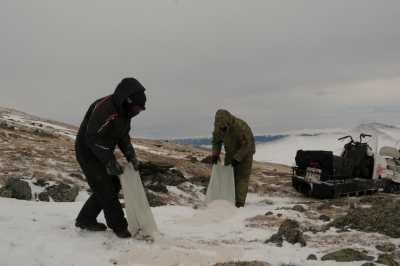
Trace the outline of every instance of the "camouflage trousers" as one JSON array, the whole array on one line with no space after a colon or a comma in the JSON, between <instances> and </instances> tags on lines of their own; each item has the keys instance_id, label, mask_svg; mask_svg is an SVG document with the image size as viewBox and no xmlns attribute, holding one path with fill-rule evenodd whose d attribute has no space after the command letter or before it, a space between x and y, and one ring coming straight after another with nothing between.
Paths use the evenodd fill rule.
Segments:
<instances>
[{"instance_id":1,"label":"camouflage trousers","mask_svg":"<svg viewBox=\"0 0 400 266\"><path fill-rule=\"evenodd\" d=\"M247 158L234 167L235 183L235 188L236 206L241 207L245 205L248 189L249 180L251 173L252 169L253 159L251 155L249 158Z\"/></svg>"}]
</instances>

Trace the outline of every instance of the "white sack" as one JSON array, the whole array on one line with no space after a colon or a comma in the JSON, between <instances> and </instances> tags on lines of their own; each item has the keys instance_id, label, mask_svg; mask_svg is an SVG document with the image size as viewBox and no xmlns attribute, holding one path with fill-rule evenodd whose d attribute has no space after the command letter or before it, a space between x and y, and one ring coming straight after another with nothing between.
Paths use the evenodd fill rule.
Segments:
<instances>
[{"instance_id":1,"label":"white sack","mask_svg":"<svg viewBox=\"0 0 400 266\"><path fill-rule=\"evenodd\" d=\"M135 236L136 234L140 234L140 236L149 236L154 237L154 235L158 230L146 196L142 182L138 171L134 170L132 164L127 164L129 165L125 167L124 172L120 177L123 191L129 231Z\"/></svg>"},{"instance_id":2,"label":"white sack","mask_svg":"<svg viewBox=\"0 0 400 266\"><path fill-rule=\"evenodd\" d=\"M225 200L231 202L235 205L235 191L234 172L232 166L226 166L217 164L212 167L212 173L207 191L206 200L207 204L215 200Z\"/></svg>"}]
</instances>

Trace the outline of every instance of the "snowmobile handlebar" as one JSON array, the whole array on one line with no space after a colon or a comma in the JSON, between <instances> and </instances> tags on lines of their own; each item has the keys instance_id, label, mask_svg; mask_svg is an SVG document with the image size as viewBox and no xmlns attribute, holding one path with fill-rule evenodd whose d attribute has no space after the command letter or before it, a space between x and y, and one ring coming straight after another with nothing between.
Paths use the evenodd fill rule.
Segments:
<instances>
[{"instance_id":1,"label":"snowmobile handlebar","mask_svg":"<svg viewBox=\"0 0 400 266\"><path fill-rule=\"evenodd\" d=\"M355 143L355 142L352 136L350 135L346 136L345 136L338 139L338 141L341 141L346 139L350 139L350 143ZM363 133L361 133L360 136L360 142L361 144L363 139L368 137L372 137L372 135Z\"/></svg>"},{"instance_id":2,"label":"snowmobile handlebar","mask_svg":"<svg viewBox=\"0 0 400 266\"><path fill-rule=\"evenodd\" d=\"M338 141L341 141L349 138L351 141L352 144L354 141L353 137L350 135L346 136L345 136L338 139Z\"/></svg>"},{"instance_id":3,"label":"snowmobile handlebar","mask_svg":"<svg viewBox=\"0 0 400 266\"><path fill-rule=\"evenodd\" d=\"M372 137L372 135L368 134L361 133L360 136L360 142L362 142L362 139L369 137Z\"/></svg>"}]
</instances>

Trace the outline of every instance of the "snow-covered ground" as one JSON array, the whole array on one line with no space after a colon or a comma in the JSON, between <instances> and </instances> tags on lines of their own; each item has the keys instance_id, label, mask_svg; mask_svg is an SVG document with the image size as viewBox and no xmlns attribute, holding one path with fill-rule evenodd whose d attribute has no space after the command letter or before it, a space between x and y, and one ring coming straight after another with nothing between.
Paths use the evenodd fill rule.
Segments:
<instances>
[{"instance_id":1,"label":"snow-covered ground","mask_svg":"<svg viewBox=\"0 0 400 266\"><path fill-rule=\"evenodd\" d=\"M75 130L62 126L40 120L39 118L31 117L28 114L7 112L0 115L0 120L8 123L14 126L19 126L26 127L31 129L44 130L62 135L70 138L75 139L75 134L76 134Z\"/></svg>"},{"instance_id":2,"label":"snow-covered ground","mask_svg":"<svg viewBox=\"0 0 400 266\"><path fill-rule=\"evenodd\" d=\"M400 127L384 125L377 123L372 123L370 124L363 124L353 129L334 129L312 130L307 130L284 133L289 136L284 138L270 142L258 144L256 149L255 160L269 162L280 163L288 165L294 165L296 151L300 149L307 150L326 150L333 151L336 156L340 154L346 141L338 141L338 138L348 135L352 135L358 141L360 133L366 133L378 138L378 147L386 146L386 145L399 147L400 135ZM370 139L368 143L375 147L376 139Z\"/></svg>"},{"instance_id":3,"label":"snow-covered ground","mask_svg":"<svg viewBox=\"0 0 400 266\"><path fill-rule=\"evenodd\" d=\"M296 265L338 265L334 262L312 261L305 260L311 254L316 254L318 258L330 252L341 248L350 247L368 251L369 255L377 256L375 245L384 241L390 241L398 245L400 241L378 234L370 234L354 231L339 234L333 229L322 233L312 234L306 231L307 247L285 243L282 248L263 242L277 232L279 226L285 218L295 219L305 226L319 226L325 223L318 219L321 212L309 209L306 214L292 210L293 205L302 203L309 208L304 198L288 193L285 184L290 181L279 175L272 179L263 174L254 178L262 185L278 189L282 185L283 197L272 197L265 194L250 194L245 208L237 209L225 202L214 202L206 208L194 209L189 205L197 205L198 201L192 200L205 198L200 192L201 188L188 183L182 184L178 187L168 186L169 195L178 198L174 202L182 206L167 206L152 208L157 223L161 233L153 244L133 239L125 240L118 239L111 231L93 233L79 230L74 227L74 220L88 194L85 190L81 190L76 202L70 203L25 201L5 198L0 198L0 266L28 266L133 265L173 266L188 265L212 265L218 262L259 260L275 265L287 264ZM22 137L13 139L4 132L3 159L7 157L10 161L0 162L4 166L17 162L9 169L3 168L14 176L31 159L25 168L31 170L39 164L35 156L45 161L35 174L25 173L21 175L34 178L27 178L34 195L44 190L32 182L38 178L52 173L54 180L49 177L49 182L60 179L59 176L65 172L68 176L68 180L77 179L69 174L77 172L74 159L63 158L68 154L72 158L71 138L74 139L75 129L57 123L53 124L28 115L8 112L0 114L0 122L24 129L10 133L20 133ZM396 145L400 137L400 128L378 124L367 124L348 131L340 129L313 130L288 133L285 138L257 146L256 160L277 162L292 165L297 149L333 150L336 154L340 153L344 143L337 142L337 138L351 133L355 136L362 132L379 136L379 146ZM185 161L188 155L194 156L198 159L204 158L208 151L189 149L188 147L159 142L148 142L144 141L134 144L142 156L153 157L162 156L175 160L180 164ZM69 137L56 141L45 142L25 128L40 129ZM206 175L208 171L204 165L191 163L181 169L185 172L197 167L194 176ZM358 262L339 264L342 265L362 265ZM61 158L55 158L58 154L66 155ZM7 153L16 155L8 158ZM273 215L264 215L270 211ZM99 221L105 222L102 216ZM57 165L61 169L54 169Z\"/></svg>"},{"instance_id":4,"label":"snow-covered ground","mask_svg":"<svg viewBox=\"0 0 400 266\"><path fill-rule=\"evenodd\" d=\"M225 202L219 201L213 203L205 209L196 209L180 206L165 206L152 209L162 235L152 244L132 239L119 239L109 230L105 232L89 232L76 229L72 224L83 202L66 203L22 201L4 198L0 199L0 265L5 266L67 266L94 265L98 266L115 265L157 265L161 266L212 265L217 262L261 260L276 265L283 263L293 263L297 265L338 265L334 262L306 261L308 254L315 254L319 257L336 246L329 243L329 247L323 243L330 239L340 247L346 244L346 237L340 237L340 241L334 239L337 233L332 230L322 234L313 235L307 247L285 243L282 249L271 244L264 244L264 241L277 231L276 227L260 227L248 226L248 219L269 212L282 213L284 217L291 218L306 222L307 218L298 212L282 209L282 207L292 207L297 201L290 198L269 198L270 204L262 203L263 199L254 194L250 194L247 208L237 209ZM368 234L362 233L363 242L355 246L374 252ZM343 263L339 265L361 265L358 263Z\"/></svg>"}]
</instances>

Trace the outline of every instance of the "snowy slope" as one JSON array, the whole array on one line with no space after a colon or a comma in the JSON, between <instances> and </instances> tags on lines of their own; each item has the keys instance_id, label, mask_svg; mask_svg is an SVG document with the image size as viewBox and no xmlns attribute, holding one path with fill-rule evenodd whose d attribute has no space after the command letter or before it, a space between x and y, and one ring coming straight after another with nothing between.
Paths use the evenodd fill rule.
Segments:
<instances>
[{"instance_id":1,"label":"snowy slope","mask_svg":"<svg viewBox=\"0 0 400 266\"><path fill-rule=\"evenodd\" d=\"M68 125L58 122L44 119L21 112L16 110L0 107L0 123L5 123L11 126L22 128L27 128L31 130L39 130L51 134L65 136L73 139L75 138L76 130L73 126Z\"/></svg>"},{"instance_id":2,"label":"snowy slope","mask_svg":"<svg viewBox=\"0 0 400 266\"><path fill-rule=\"evenodd\" d=\"M385 241L400 242L379 234L368 234L354 231L339 234L335 230L314 234L307 231L307 247L285 243L282 248L263 242L277 231L279 226L286 218L295 219L305 226L320 226L324 223L319 218L322 211L311 209L312 202L300 197L290 186L290 180L287 175L278 172L275 165L255 163L250 189L260 194L250 194L246 208L237 209L223 202L215 202L206 209L193 209L200 199L197 187L189 184L177 187L168 187L175 206L169 205L152 209L161 234L152 245L132 239L126 240L118 239L111 231L94 233L77 230L74 226L74 220L88 194L82 189L77 202L68 203L25 201L5 198L0 198L0 266L31 266L142 265L163 266L212 265L217 262L261 260L277 266L283 263L295 265L338 265L334 262L306 261L307 255L316 254L318 258L327 253L345 247L353 247L368 251L370 255L376 256L375 244ZM34 185L29 181L45 176L50 180L75 180L79 170L74 158L73 147L73 138L76 129L60 123L47 121L22 113L0 108L0 145L0 170L0 177L19 176L27 178L35 193L43 189ZM141 159L172 163L188 176L204 176L209 174L209 166L198 162L192 162L194 156L197 160L209 155L209 150L153 140L139 140L136 144ZM297 148L334 149L340 150L334 139L345 134L343 129L305 132L291 132L289 137L272 142L265 146L258 146L257 158L281 162L289 161ZM396 141L399 128L369 123L354 130L376 130L384 143ZM309 209L305 214L292 210L293 205L301 203ZM333 206L332 218L339 214L335 211L351 204ZM362 265L358 262L339 265ZM54 173L47 173L50 168Z\"/></svg>"},{"instance_id":3,"label":"snowy slope","mask_svg":"<svg viewBox=\"0 0 400 266\"><path fill-rule=\"evenodd\" d=\"M258 144L255 159L259 161L264 161L293 165L296 151L300 149L307 150L330 150L339 156L346 141L340 143L337 139L346 135L352 135L356 140L361 132L370 134L378 137L378 146L381 147L387 145L399 146L397 142L400 140L400 127L387 125L376 123L371 123L369 124L363 124L353 129L335 129L313 130L306 130L299 132L292 132L286 133L287 137L274 141L266 143ZM369 142L372 146L376 146L375 142L373 138Z\"/></svg>"},{"instance_id":4,"label":"snowy slope","mask_svg":"<svg viewBox=\"0 0 400 266\"><path fill-rule=\"evenodd\" d=\"M346 240L345 235L340 237L336 244L325 245L323 239L333 239L339 236L332 230L320 235L313 235L306 248L285 243L283 249L263 242L276 232L276 228L246 226L248 218L263 214L268 211L276 211L289 218L294 218L301 221L307 221L307 218L296 212L289 210L282 210L283 207L291 207L297 201L287 198L270 198L271 204L260 203L261 199L251 194L248 207L239 210L225 202L215 202L206 209L195 210L189 207L173 206L152 208L162 235L157 238L155 244L149 244L132 239L126 240L117 239L111 231L94 233L79 230L73 227L74 219L82 203L48 203L0 199L0 226L2 242L0 240L0 265L5 266L74 266L94 265L98 266L115 265L154 265L163 266L212 265L217 262L245 260L262 260L278 266L282 263L293 263L297 265L338 265L332 262L306 261L307 256L312 253L319 257L327 251L340 247ZM371 244L376 240L376 236L363 233L364 243L352 246L362 248L374 254ZM361 265L357 263L344 263L339 265ZM353 237L357 240L356 233Z\"/></svg>"}]
</instances>

